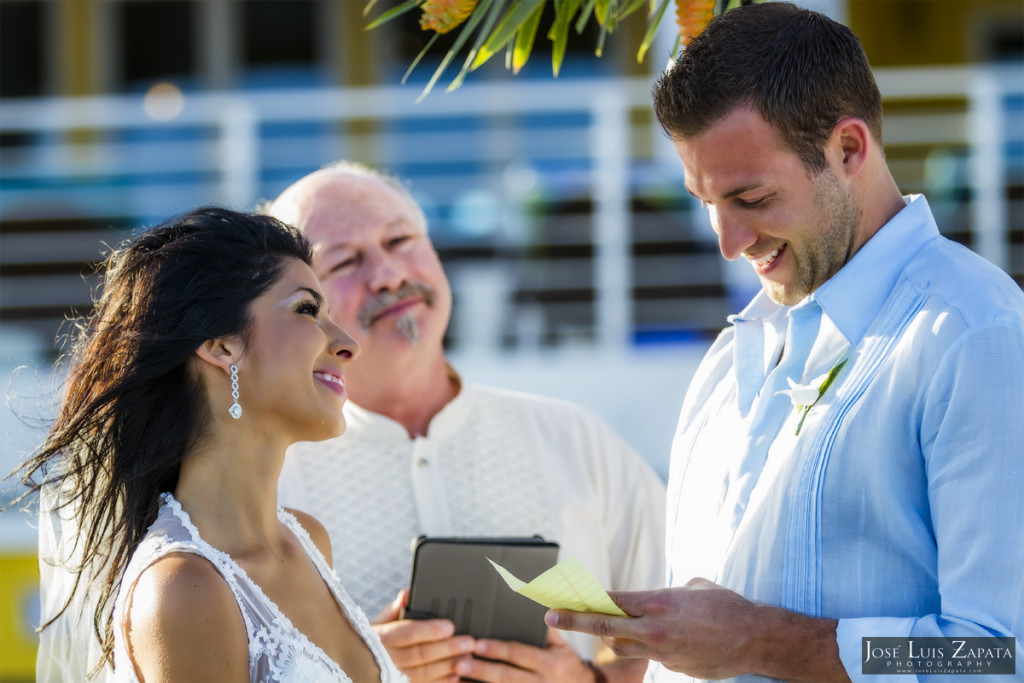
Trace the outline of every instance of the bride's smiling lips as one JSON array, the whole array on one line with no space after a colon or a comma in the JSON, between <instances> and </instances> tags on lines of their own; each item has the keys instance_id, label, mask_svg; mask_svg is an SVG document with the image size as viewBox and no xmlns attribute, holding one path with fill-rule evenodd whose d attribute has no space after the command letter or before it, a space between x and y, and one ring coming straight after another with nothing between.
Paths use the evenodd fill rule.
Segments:
<instances>
[{"instance_id":1,"label":"bride's smiling lips","mask_svg":"<svg viewBox=\"0 0 1024 683\"><path fill-rule=\"evenodd\" d=\"M346 394L344 382L344 373L339 370L317 370L312 374L316 379L333 392L344 398Z\"/></svg>"}]
</instances>

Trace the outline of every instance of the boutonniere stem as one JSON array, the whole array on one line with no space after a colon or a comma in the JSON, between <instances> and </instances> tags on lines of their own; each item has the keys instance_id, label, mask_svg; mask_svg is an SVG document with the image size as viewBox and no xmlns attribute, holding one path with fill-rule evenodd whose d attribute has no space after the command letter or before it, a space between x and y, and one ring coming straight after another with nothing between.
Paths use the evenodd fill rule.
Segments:
<instances>
[{"instance_id":1,"label":"boutonniere stem","mask_svg":"<svg viewBox=\"0 0 1024 683\"><path fill-rule=\"evenodd\" d=\"M841 357L816 388L817 380L808 385L798 385L790 378L786 378L791 388L780 392L789 395L794 407L801 411L800 418L795 433L798 436L809 412L828 390L835 379L849 360Z\"/></svg>"}]
</instances>

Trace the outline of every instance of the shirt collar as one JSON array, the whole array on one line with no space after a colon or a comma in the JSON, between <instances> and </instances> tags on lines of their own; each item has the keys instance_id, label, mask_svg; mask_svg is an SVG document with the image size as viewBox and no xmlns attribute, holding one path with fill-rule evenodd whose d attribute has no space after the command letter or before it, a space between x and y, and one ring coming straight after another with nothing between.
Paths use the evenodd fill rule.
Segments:
<instances>
[{"instance_id":1,"label":"shirt collar","mask_svg":"<svg viewBox=\"0 0 1024 683\"><path fill-rule=\"evenodd\" d=\"M762 287L744 309L736 314L728 315L727 321L732 324L765 319L778 311L782 306L771 299Z\"/></svg>"},{"instance_id":2,"label":"shirt collar","mask_svg":"<svg viewBox=\"0 0 1024 683\"><path fill-rule=\"evenodd\" d=\"M857 346L878 314L907 264L925 243L939 236L939 231L924 195L908 195L906 206L872 236L842 269L809 296L814 299L852 346Z\"/></svg>"},{"instance_id":3,"label":"shirt collar","mask_svg":"<svg viewBox=\"0 0 1024 683\"><path fill-rule=\"evenodd\" d=\"M345 403L343 409L347 424L346 432L356 433L375 440L405 442L412 441L403 425L391 418L365 408L350 400ZM471 406L472 400L469 396L472 392L471 385L465 383L453 366L446 361L446 370L449 380L453 382L458 390L456 396L437 413L430 422L428 436L419 438L428 438L434 436L444 436L458 428Z\"/></svg>"},{"instance_id":4,"label":"shirt collar","mask_svg":"<svg viewBox=\"0 0 1024 683\"><path fill-rule=\"evenodd\" d=\"M853 347L859 343L887 299L904 267L925 243L940 235L926 198L922 195L908 195L906 206L872 236L842 269L797 306L812 300L816 301L831 321ZM730 323L764 320L782 308L762 289L740 313L728 317Z\"/></svg>"}]
</instances>

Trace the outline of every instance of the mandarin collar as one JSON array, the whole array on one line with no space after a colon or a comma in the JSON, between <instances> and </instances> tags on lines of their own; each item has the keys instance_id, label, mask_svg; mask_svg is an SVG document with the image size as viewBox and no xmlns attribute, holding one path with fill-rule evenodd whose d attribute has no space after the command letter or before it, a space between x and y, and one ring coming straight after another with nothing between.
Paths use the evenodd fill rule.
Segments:
<instances>
[{"instance_id":1,"label":"mandarin collar","mask_svg":"<svg viewBox=\"0 0 1024 683\"><path fill-rule=\"evenodd\" d=\"M387 442L405 441L410 442L418 439L442 437L455 431L467 416L472 402L471 396L474 391L472 385L465 383L454 368L446 362L448 378L455 382L458 392L430 421L428 436L411 439L405 427L391 418L367 409L350 400L343 407L347 425L346 433L358 434L362 438Z\"/></svg>"}]
</instances>

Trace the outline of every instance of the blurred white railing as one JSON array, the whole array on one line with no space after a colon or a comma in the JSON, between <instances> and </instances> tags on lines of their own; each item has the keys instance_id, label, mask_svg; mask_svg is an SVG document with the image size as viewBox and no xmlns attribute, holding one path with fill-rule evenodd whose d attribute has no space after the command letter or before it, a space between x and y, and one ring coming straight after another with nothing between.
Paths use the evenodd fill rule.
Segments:
<instances>
[{"instance_id":1,"label":"blurred white railing","mask_svg":"<svg viewBox=\"0 0 1024 683\"><path fill-rule=\"evenodd\" d=\"M606 349L629 346L635 323L632 289L634 278L632 198L654 185L683 196L678 162L651 117L649 79L604 79L581 81L518 81L468 84L450 94L435 93L416 105L413 87L387 87L209 93L155 96L114 96L0 101L0 221L121 217L145 224L208 201L248 210L260 198L271 197L300 175L340 157L364 160L412 179L414 192L438 217L431 223L440 242L530 247L534 238L522 229L522 207L537 198L570 197L588 201L593 248L592 285L594 291L593 340ZM970 242L988 259L1021 278L1024 256L1009 235L1021 229L1020 189L1024 184L1024 71L1014 66L879 70L878 80L887 104L885 143L898 181L909 191L931 190L927 159L900 155L899 149L948 150L951 161L964 174ZM454 210L468 194L487 192L492 212L470 213L469 223ZM19 254L31 249L30 236L20 235ZM928 107L933 101L953 101L955 106ZM14 278L3 277L4 289L14 287ZM691 212L687 218L703 222L703 215Z\"/></svg>"},{"instance_id":2,"label":"blurred white railing","mask_svg":"<svg viewBox=\"0 0 1024 683\"><path fill-rule=\"evenodd\" d=\"M97 217L130 215L148 222L209 201L247 210L261 197L271 196L302 174L332 160L357 155L385 168L420 165L427 173L406 172L417 194L428 206L449 207L467 190L489 187L505 206L520 199L510 196L504 172L511 163L561 166L556 182L570 185L565 191L595 198L596 318L599 340L618 347L628 343L631 325L629 251L630 111L648 109L650 82L641 79L473 85L414 104L415 90L401 87L185 94L173 119L154 121L142 96L114 96L68 99L8 100L0 104L0 133L30 135L30 144L4 151L0 168L0 218L57 218L68 212ZM329 124L337 127L333 131L272 138L267 126ZM509 125L509 117L574 115L581 117L569 124L540 122ZM447 120L473 121L485 131L433 130L428 125ZM162 176L178 177L175 182L140 181L126 192L125 179ZM185 140L160 141L165 131L186 131ZM287 149L289 139L307 147L301 159ZM454 163L481 165L466 172L444 170ZM265 182L264 177L283 167L287 179ZM129 143L122 134L130 133L139 138Z\"/></svg>"},{"instance_id":3,"label":"blurred white railing","mask_svg":"<svg viewBox=\"0 0 1024 683\"><path fill-rule=\"evenodd\" d=\"M0 133L47 134L0 168L0 182L15 179L56 180L72 175L162 172L213 172L218 178L199 187L200 201L217 201L230 205L249 206L259 198L261 170L282 166L316 166L321 159L334 160L355 149L371 153L380 164L497 160L513 160L525 153L538 158L595 159L599 152L584 143L572 148L567 142L584 142L588 129L602 129L621 138L628 119L614 112L648 108L650 83L642 78L618 80L474 84L415 103L416 89L397 86L183 94L179 111L167 120L155 120L147 111L147 101L142 95L119 95L83 98L6 99L0 102ZM322 135L331 144L299 159L283 146L303 134L274 139L261 135L260 127L278 124L338 124L335 133ZM130 144L103 137L125 131L158 133L190 128L203 131L207 138L190 149L201 153L184 157L173 144L143 139ZM473 136L474 131L397 131L387 129L390 124L413 125L417 122L461 121L472 118L488 126L483 148L460 144L460 136ZM560 126L518 126L509 145L507 117L575 113L589 116L584 125L574 124L568 138L558 135ZM131 144L141 152L167 152L163 159L132 154ZM379 127L370 131L345 128L356 122ZM527 134L537 135L533 142L514 138ZM14 208L6 201L0 217ZM149 111L162 109L158 98Z\"/></svg>"},{"instance_id":4,"label":"blurred white railing","mask_svg":"<svg viewBox=\"0 0 1024 683\"><path fill-rule=\"evenodd\" d=\"M974 236L973 246L980 254L1006 271L1022 275L1024 265L1011 258L1009 234L1014 214L1016 218L1015 231L1023 228L1019 206L1011 207L1008 188L1024 184L1024 64L966 67L889 69L876 71L876 77L886 103L916 101L964 100L967 108L962 112L943 108L892 115L887 114L883 133L887 147L918 145L946 148L963 147L971 209L970 229Z\"/></svg>"}]
</instances>

